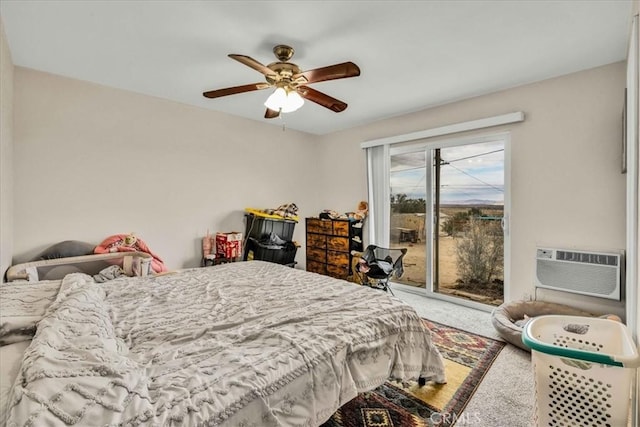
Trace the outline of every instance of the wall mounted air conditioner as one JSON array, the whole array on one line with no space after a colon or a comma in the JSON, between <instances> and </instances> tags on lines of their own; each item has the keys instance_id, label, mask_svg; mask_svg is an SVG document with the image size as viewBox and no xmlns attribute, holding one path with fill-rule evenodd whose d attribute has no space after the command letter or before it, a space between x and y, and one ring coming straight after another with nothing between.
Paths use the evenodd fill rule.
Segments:
<instances>
[{"instance_id":1,"label":"wall mounted air conditioner","mask_svg":"<svg viewBox=\"0 0 640 427\"><path fill-rule=\"evenodd\" d=\"M548 248L537 248L536 259L536 287L568 292L610 299L621 300L623 283L624 261L623 250L619 253L608 253Z\"/></svg>"}]
</instances>

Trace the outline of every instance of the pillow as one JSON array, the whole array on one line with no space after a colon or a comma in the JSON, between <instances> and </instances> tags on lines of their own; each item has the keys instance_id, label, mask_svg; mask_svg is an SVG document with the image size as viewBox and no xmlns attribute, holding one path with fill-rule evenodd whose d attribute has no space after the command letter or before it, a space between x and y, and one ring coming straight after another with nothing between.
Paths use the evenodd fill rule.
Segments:
<instances>
[{"instance_id":1,"label":"pillow","mask_svg":"<svg viewBox=\"0 0 640 427\"><path fill-rule=\"evenodd\" d=\"M95 245L90 243L73 240L68 240L53 245L46 249L32 261L53 259L80 256L93 254Z\"/></svg>"}]
</instances>

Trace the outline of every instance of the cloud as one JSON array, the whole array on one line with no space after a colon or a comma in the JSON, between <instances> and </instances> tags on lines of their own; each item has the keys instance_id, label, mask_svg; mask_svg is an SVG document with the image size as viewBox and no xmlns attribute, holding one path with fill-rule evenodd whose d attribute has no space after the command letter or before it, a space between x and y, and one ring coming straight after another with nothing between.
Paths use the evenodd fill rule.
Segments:
<instances>
[{"instance_id":1,"label":"cloud","mask_svg":"<svg viewBox=\"0 0 640 427\"><path fill-rule=\"evenodd\" d=\"M458 203L473 200L484 200L495 203L504 203L504 147L501 143L488 143L442 148L441 153L442 165L440 170L441 202L446 203ZM426 177L425 156L424 152L417 152L392 157L392 170L390 176L391 194L405 194L411 198L426 198Z\"/></svg>"}]
</instances>

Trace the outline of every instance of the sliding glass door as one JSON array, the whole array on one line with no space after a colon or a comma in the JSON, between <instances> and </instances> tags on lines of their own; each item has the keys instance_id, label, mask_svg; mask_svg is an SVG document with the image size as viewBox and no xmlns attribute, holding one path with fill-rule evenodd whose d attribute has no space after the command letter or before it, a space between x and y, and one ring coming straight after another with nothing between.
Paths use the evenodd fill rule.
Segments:
<instances>
[{"instance_id":1,"label":"sliding glass door","mask_svg":"<svg viewBox=\"0 0 640 427\"><path fill-rule=\"evenodd\" d=\"M397 281L406 285L424 288L430 292L492 305L499 305L504 299L505 195L505 152L506 136L478 139L474 141L451 141L438 144L418 144L389 149L389 210L390 214L388 236L390 246L407 248L404 275Z\"/></svg>"}]
</instances>

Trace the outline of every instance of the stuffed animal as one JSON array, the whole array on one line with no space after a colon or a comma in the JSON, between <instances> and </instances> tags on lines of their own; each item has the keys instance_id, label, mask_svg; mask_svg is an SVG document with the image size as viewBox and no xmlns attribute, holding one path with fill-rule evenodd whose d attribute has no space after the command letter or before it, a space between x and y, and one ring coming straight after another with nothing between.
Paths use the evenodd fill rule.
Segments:
<instances>
[{"instance_id":1,"label":"stuffed animal","mask_svg":"<svg viewBox=\"0 0 640 427\"><path fill-rule=\"evenodd\" d=\"M131 233L124 238L122 245L128 247L134 247L137 241L137 237L132 233Z\"/></svg>"},{"instance_id":2,"label":"stuffed animal","mask_svg":"<svg viewBox=\"0 0 640 427\"><path fill-rule=\"evenodd\" d=\"M351 212L347 214L350 219L358 220L362 221L363 220L367 217L368 211L368 204L366 201L363 201L359 202L357 210L355 212Z\"/></svg>"}]
</instances>

